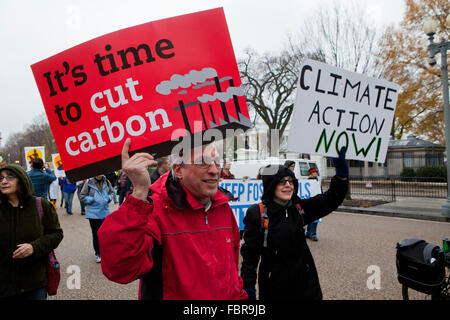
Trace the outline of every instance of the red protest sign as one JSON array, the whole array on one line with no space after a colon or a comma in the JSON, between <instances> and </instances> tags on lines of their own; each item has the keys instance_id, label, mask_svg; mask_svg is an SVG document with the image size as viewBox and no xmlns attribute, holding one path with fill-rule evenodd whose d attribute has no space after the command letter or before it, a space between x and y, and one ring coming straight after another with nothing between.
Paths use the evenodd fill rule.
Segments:
<instances>
[{"instance_id":1,"label":"red protest sign","mask_svg":"<svg viewBox=\"0 0 450 320\"><path fill-rule=\"evenodd\" d=\"M223 132L229 128L246 130L250 127L249 115L223 10L219 8L147 23L107 34L74 47L31 66L67 176L72 181L119 169L121 149L126 138L132 137L132 152L149 152L158 157L170 154L171 148L178 142L175 138L203 133L207 129L216 128Z\"/></svg>"}]
</instances>

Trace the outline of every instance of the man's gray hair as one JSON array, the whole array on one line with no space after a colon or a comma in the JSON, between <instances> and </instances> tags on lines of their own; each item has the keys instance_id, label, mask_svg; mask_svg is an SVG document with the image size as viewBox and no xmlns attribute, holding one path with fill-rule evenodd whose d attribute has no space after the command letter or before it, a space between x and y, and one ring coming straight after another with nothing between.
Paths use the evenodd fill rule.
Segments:
<instances>
[{"instance_id":1,"label":"man's gray hair","mask_svg":"<svg viewBox=\"0 0 450 320\"><path fill-rule=\"evenodd\" d=\"M176 181L178 181L178 179L175 173L174 169L174 165L181 164L183 163L183 156L178 154L171 154L169 157L170 163L170 167L172 178Z\"/></svg>"},{"instance_id":2,"label":"man's gray hair","mask_svg":"<svg viewBox=\"0 0 450 320\"><path fill-rule=\"evenodd\" d=\"M171 154L169 157L170 161L170 165L173 169L173 166L177 164L181 164L184 163L183 159L183 155L177 154Z\"/></svg>"}]
</instances>

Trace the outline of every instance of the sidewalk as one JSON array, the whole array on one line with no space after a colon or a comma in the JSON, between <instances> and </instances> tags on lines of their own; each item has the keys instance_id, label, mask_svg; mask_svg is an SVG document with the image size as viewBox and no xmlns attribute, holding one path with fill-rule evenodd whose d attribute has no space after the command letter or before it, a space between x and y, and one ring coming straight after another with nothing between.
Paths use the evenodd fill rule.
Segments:
<instances>
[{"instance_id":1,"label":"sidewalk","mask_svg":"<svg viewBox=\"0 0 450 320\"><path fill-rule=\"evenodd\" d=\"M341 206L336 210L338 211L367 214L388 216L397 217L446 222L450 222L450 215L446 216L442 213L441 207L445 203L446 199L406 197L397 197L396 201L389 203L366 208Z\"/></svg>"}]
</instances>

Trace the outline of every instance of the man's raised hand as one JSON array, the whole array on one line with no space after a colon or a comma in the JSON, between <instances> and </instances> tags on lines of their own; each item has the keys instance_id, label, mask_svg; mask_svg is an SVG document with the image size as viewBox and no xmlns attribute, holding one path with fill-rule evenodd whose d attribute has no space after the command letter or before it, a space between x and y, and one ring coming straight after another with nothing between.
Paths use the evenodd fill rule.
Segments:
<instances>
[{"instance_id":1,"label":"man's raised hand","mask_svg":"<svg viewBox=\"0 0 450 320\"><path fill-rule=\"evenodd\" d=\"M125 142L123 147L121 156L122 164L122 170L127 174L133 185L133 191L132 196L146 201L149 188L151 184L150 176L147 169L152 166L156 166L158 164L151 155L147 153L137 153L130 157L129 155L129 151L131 143L131 139L127 138Z\"/></svg>"}]
</instances>

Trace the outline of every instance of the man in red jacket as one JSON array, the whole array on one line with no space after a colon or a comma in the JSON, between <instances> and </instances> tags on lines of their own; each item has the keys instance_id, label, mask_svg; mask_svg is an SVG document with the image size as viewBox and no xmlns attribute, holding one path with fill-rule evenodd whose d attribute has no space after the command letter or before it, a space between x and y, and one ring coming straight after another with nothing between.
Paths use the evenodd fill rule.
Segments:
<instances>
[{"instance_id":1,"label":"man in red jacket","mask_svg":"<svg viewBox=\"0 0 450 320\"><path fill-rule=\"evenodd\" d=\"M239 247L239 230L233 213L228 203L232 197L230 193L218 187L220 167L219 156L214 144L199 147L172 164L172 170L164 174L152 185L148 174L147 167L157 165L152 156L146 153L136 153L130 158L128 152L132 140L126 139L122 153L122 168L134 185L133 192L118 209L107 217L98 233L102 255L101 268L107 279L124 284L140 279L139 299L215 299L219 300L247 299L247 294L243 289L242 280L238 273ZM153 195L148 197L149 186Z\"/></svg>"}]
</instances>

